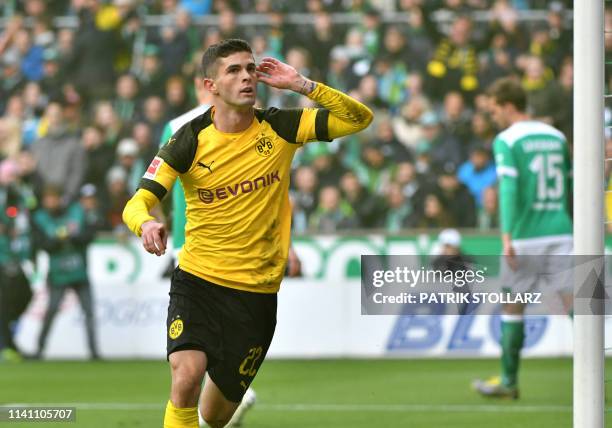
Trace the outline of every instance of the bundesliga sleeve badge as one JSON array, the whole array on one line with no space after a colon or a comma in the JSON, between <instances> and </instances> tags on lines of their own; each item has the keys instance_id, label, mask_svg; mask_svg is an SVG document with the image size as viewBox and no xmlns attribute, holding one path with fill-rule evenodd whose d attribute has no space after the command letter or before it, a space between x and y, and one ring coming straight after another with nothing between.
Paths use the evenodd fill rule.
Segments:
<instances>
[{"instance_id":1,"label":"bundesliga sleeve badge","mask_svg":"<svg viewBox=\"0 0 612 428\"><path fill-rule=\"evenodd\" d=\"M156 156L151 162L145 173L143 177L147 179L154 180L159 170L164 162L164 161L161 157Z\"/></svg>"}]
</instances>

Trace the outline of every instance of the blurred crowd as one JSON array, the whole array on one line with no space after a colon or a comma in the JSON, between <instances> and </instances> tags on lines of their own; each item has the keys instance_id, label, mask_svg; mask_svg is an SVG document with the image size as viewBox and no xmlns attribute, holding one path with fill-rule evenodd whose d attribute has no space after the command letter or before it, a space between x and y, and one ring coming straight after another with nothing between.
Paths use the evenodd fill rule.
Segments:
<instances>
[{"instance_id":1,"label":"blurred crowd","mask_svg":"<svg viewBox=\"0 0 612 428\"><path fill-rule=\"evenodd\" d=\"M489 114L486 87L498 77L515 76L527 91L531 115L556 126L572 138L572 41L570 1L512 0L309 0L305 2L261 0L7 0L0 7L0 15L5 17L0 39L0 213L5 223L14 220L18 213L38 210L43 193L61 189L61 203L66 207L80 199L99 213L96 229L122 232L121 212L159 146L165 122L195 107L193 82L203 50L211 44L234 36L250 41L256 60L269 55L287 62L303 74L345 92L367 104L375 113L375 123L365 132L329 143L308 143L296 157L291 193L294 212L293 229L299 233L374 228L394 233L408 228L476 228L489 231L498 227L496 176L491 144L497 132ZM258 100L260 106L295 107L311 106L308 98L260 86ZM260 14L254 25L237 25L241 14ZM335 22L338 12L356 12L358 20ZM540 21L519 19L529 10L543 11ZM298 23L287 18L296 13L309 13L310 18ZM72 17L77 26L60 23L58 16ZM218 17L216 25L200 24L209 15ZM447 20L435 19L439 10L447 10ZM146 21L150 16L159 18L154 25Z\"/></svg>"}]
</instances>

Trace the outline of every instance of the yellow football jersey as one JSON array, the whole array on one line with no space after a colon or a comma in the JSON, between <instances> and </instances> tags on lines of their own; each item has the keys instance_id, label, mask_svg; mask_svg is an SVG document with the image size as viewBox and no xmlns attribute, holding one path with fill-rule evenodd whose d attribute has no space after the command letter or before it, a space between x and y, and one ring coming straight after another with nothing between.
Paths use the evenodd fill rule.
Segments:
<instances>
[{"instance_id":1,"label":"yellow football jersey","mask_svg":"<svg viewBox=\"0 0 612 428\"><path fill-rule=\"evenodd\" d=\"M333 110L338 110L339 97L349 99L350 109L340 108L345 114L330 120L330 110L323 108L255 110L254 118L249 128L239 133L222 133L213 125L214 107L180 128L159 152L145 173L137 193L128 204L124 212L124 220L133 231L140 235L142 222L153 219L147 212L156 201L151 201L151 196L161 200L179 176L185 194L186 204L186 217L185 244L179 256L179 265L183 270L216 284L242 290L264 293L277 292L284 273L290 241L291 210L288 195L291 163L296 150L307 141L329 141L331 125L332 136L351 133L368 125L371 120L371 112L358 102L320 84L310 97L326 99Z\"/></svg>"}]
</instances>

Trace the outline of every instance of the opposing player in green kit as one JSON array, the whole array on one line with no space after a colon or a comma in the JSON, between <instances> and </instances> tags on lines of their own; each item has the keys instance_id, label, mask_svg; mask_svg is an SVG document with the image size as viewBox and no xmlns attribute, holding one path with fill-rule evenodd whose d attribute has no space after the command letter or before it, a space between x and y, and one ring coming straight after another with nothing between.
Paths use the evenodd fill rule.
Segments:
<instances>
[{"instance_id":1,"label":"opposing player in green kit","mask_svg":"<svg viewBox=\"0 0 612 428\"><path fill-rule=\"evenodd\" d=\"M502 286L506 292L523 293L533 290L538 284L538 272L555 272L546 276L547 287L559 293L567 312L571 309L572 296L571 255L573 251L572 224L568 209L568 197L570 189L570 158L566 139L560 131L545 123L532 120L526 112L527 104L526 94L519 82L511 79L502 79L495 82L489 91L493 119L503 131L494 140L494 151L499 183L499 199L503 252L501 271ZM483 396L517 399L519 395L518 376L521 349L524 341L524 304L505 304L502 311L501 341L502 353L501 360L502 372L501 377L474 381L472 387Z\"/></svg>"}]
</instances>

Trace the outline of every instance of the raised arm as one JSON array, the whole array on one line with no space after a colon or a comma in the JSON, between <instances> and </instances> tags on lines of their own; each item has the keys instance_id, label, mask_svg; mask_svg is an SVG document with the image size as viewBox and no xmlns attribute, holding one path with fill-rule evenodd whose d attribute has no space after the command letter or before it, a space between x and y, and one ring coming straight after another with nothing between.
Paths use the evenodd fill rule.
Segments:
<instances>
[{"instance_id":1,"label":"raised arm","mask_svg":"<svg viewBox=\"0 0 612 428\"><path fill-rule=\"evenodd\" d=\"M315 82L306 78L300 74L292 67L274 58L265 57L257 67L258 80L274 88L291 90L307 96L325 108L330 113L318 114L316 121L327 119L324 127L329 140L361 131L369 126L373 118L373 113L369 108L358 101L340 92L321 83ZM303 142L316 138L315 125L310 129L300 126L300 132L298 132L298 141ZM316 125L322 126L318 122Z\"/></svg>"},{"instance_id":2,"label":"raised arm","mask_svg":"<svg viewBox=\"0 0 612 428\"><path fill-rule=\"evenodd\" d=\"M329 138L332 139L355 133L367 128L373 119L373 113L368 107L351 97L335 89L329 87L321 83L316 83L314 90L306 95L328 110L329 110L328 127Z\"/></svg>"}]
</instances>

